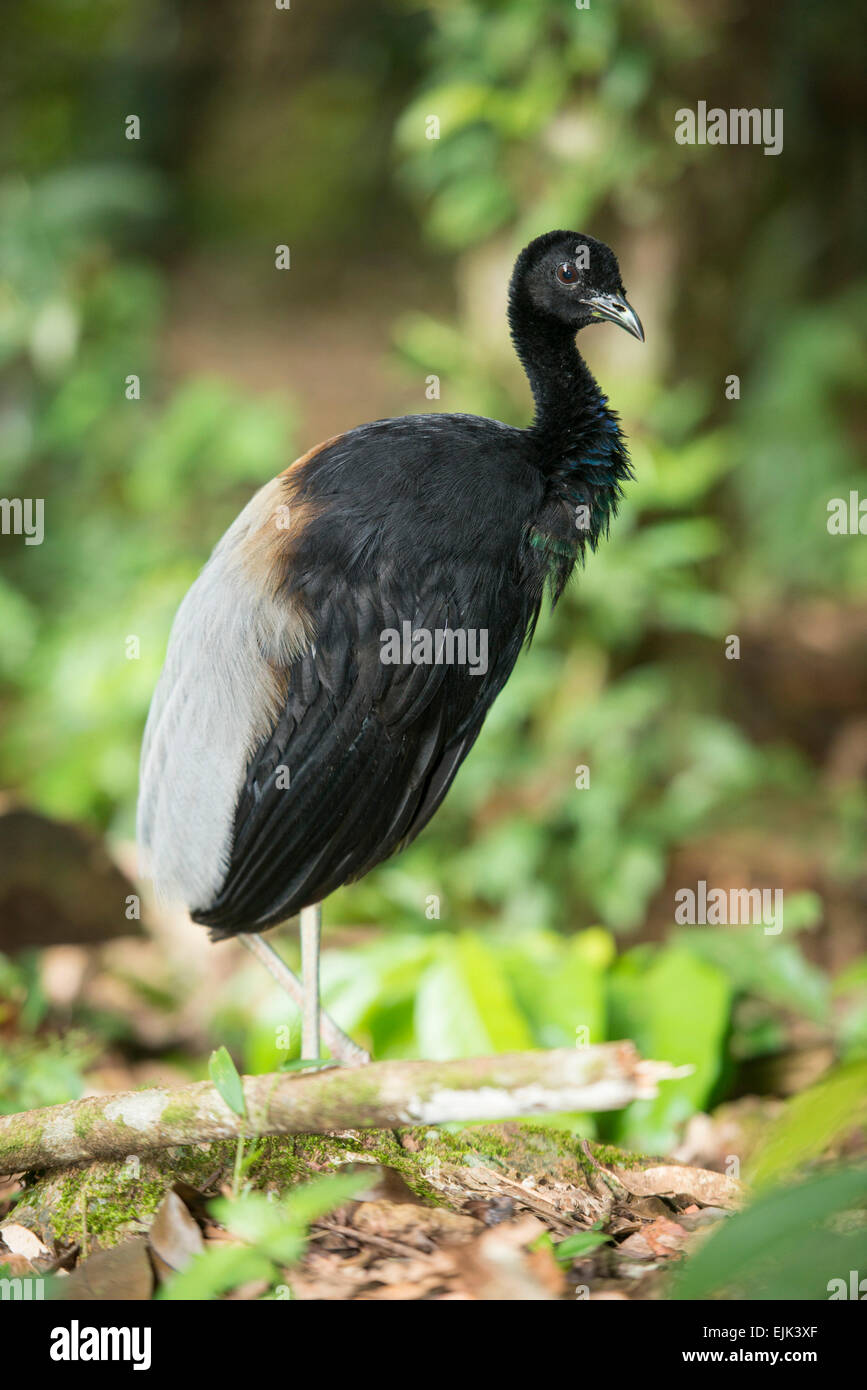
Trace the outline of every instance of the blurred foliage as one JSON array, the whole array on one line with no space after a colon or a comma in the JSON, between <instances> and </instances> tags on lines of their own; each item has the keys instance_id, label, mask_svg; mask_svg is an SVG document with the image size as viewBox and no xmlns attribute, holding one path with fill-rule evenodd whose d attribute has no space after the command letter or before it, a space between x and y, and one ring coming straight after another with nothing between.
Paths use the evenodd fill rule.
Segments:
<instances>
[{"instance_id":1,"label":"blurred foliage","mask_svg":"<svg viewBox=\"0 0 867 1390\"><path fill-rule=\"evenodd\" d=\"M685 1264L674 1285L674 1297L691 1300L712 1298L810 1300L861 1297L860 1289L852 1290L851 1272L864 1269L867 1258L867 1167L853 1166L825 1172L759 1196L751 1206L731 1218Z\"/></svg>"},{"instance_id":2,"label":"blurred foliage","mask_svg":"<svg viewBox=\"0 0 867 1390\"><path fill-rule=\"evenodd\" d=\"M0 1114L8 1114L62 1103L80 1097L84 1088L83 1072L91 1064L99 1050L98 1043L81 1035L62 1037L25 1036L4 1044L0 1052Z\"/></svg>"},{"instance_id":3,"label":"blurred foliage","mask_svg":"<svg viewBox=\"0 0 867 1390\"><path fill-rule=\"evenodd\" d=\"M367 1184L364 1174L331 1176L297 1186L276 1202L263 1192L248 1191L233 1199L221 1198L209 1203L212 1214L238 1241L230 1244L214 1242L162 1288L158 1297L170 1301L191 1301L210 1300L252 1281L263 1281L272 1288L271 1298L289 1298L289 1290L281 1282L281 1270L298 1262L306 1249L310 1224L355 1196Z\"/></svg>"},{"instance_id":4,"label":"blurred foliage","mask_svg":"<svg viewBox=\"0 0 867 1390\"><path fill-rule=\"evenodd\" d=\"M45 497L46 537L38 551L6 540L0 609L5 634L2 656L7 715L0 745L5 783L23 789L31 800L62 816L108 818L122 805L129 825L137 778L138 739L177 600L201 566L203 529L220 530L261 480L284 466L292 414L285 401L252 401L223 382L195 379L169 387L159 382L157 335L164 295L155 267L131 258L117 259L91 229L94 220L105 236L117 217L130 219L147 207L151 180L122 171L96 181L86 172L49 177L31 187L14 180L4 187L1 218L7 274L0 310L0 361L6 365L10 393L4 409L0 486L4 494ZM130 374L141 381L141 399L126 398ZM129 655L128 638L138 639L140 656Z\"/></svg>"},{"instance_id":5,"label":"blurred foliage","mask_svg":"<svg viewBox=\"0 0 867 1390\"><path fill-rule=\"evenodd\" d=\"M761 947L752 927L675 931L666 945L638 945L618 954L612 935L598 926L567 936L544 929L395 933L349 952L326 951L323 960L323 997L329 1012L380 1059L420 1057L443 1059L538 1047L569 1047L631 1037L645 1056L692 1067L691 1075L664 1084L656 1101L635 1103L621 1114L560 1116L556 1124L626 1146L663 1153L673 1145L690 1114L709 1109L727 1094L736 1065L789 1047L798 1020L808 1019L832 1044L841 1066L800 1097L776 1139L767 1138L768 1154L756 1167L756 1178L799 1166L821 1152L842 1128L854 1129L866 1089L865 991L856 984L833 1003L822 971L810 964L795 941ZM21 1006L29 994L29 968L0 958L0 1028L17 1021L15 1039L5 1046L0 1071L1 1108L9 1112L78 1096L101 1045L123 1043L130 1021L115 1015L79 1013L78 1033L55 1039L49 1018L28 1018ZM240 1090L232 1054L248 1074L296 1067L299 1053L300 1022L281 991L272 989L253 1006L255 962L215 991L209 1011L213 1040L226 1040L210 1061L184 1066L192 1078L210 1075L229 1105L237 1109ZM171 986L149 991L150 1006L168 1017L180 1012L189 985L179 971ZM862 957L848 974L864 974L867 957ZM282 952L290 957L295 943L280 942Z\"/></svg>"},{"instance_id":6,"label":"blurred foliage","mask_svg":"<svg viewBox=\"0 0 867 1390\"><path fill-rule=\"evenodd\" d=\"M759 1152L750 1165L749 1180L754 1187L765 1187L786 1177L823 1153L834 1142L855 1132L867 1119L867 1060L858 1060L835 1068L818 1083L789 1101L784 1111L765 1135Z\"/></svg>"},{"instance_id":7,"label":"blurred foliage","mask_svg":"<svg viewBox=\"0 0 867 1390\"><path fill-rule=\"evenodd\" d=\"M796 605L821 600L845 632L866 601L867 548L862 537L827 535L825 503L859 485L856 398L867 362L856 328L867 296L858 256L851 112L861 87L852 11L838 0L819 12L805 0L768 12L634 0L576 12L559 0L323 1L285 41L282 14L220 5L221 23L192 3L36 0L7 21L21 56L19 84L6 91L6 176L0 184L0 493L46 498L46 539L38 549L3 536L0 587L1 782L45 810L131 835L140 733L174 610L213 544L254 488L287 465L297 441L297 404L197 372L172 373L165 350L179 284L190 263L236 274L263 315L273 293L273 246L289 235L305 255L309 290L350 315L365 299L365 269L383 255L439 289L434 312L397 292L374 310L394 323L395 358L407 382L440 376L443 407L527 421L528 391L507 347L501 309L511 256L530 237L553 226L585 227L614 244L650 333L643 353L589 334L588 354L628 427L636 476L611 534L521 658L441 812L411 850L335 896L328 919L389 926L387 939L326 960L325 987L333 1011L383 1056L445 1056L510 1047L571 1045L580 1026L594 1039L632 1035L647 1054L693 1065L693 1075L601 1127L619 1141L664 1147L687 1115L720 1097L736 1061L785 1044L792 1015L807 1021L851 1060L867 1053L864 967L829 983L795 928L817 926L832 890L863 906L867 795L857 766L828 774L834 737L858 717L814 704L808 663L786 677L819 732L808 739L783 719L769 682L751 686L723 650L731 633L761 652ZM781 833L789 843L785 935L713 927L670 935L672 865L700 877L708 843L737 829L753 834L765 881L777 881L763 839ZM718 94L729 104L786 106L785 154L675 144L674 109ZM213 1023L254 1071L278 1064L272 1018L222 1001ZM22 1105L76 1091L45 1049L46 1080L10 1059L0 1091ZM615 948L613 934L644 931L650 920L666 941ZM142 115L141 144L122 139L126 112ZM773 737L756 733L755 707L767 708ZM725 399L728 374L741 376L741 400ZM130 375L141 378L141 400L127 399Z\"/></svg>"},{"instance_id":8,"label":"blurred foliage","mask_svg":"<svg viewBox=\"0 0 867 1390\"><path fill-rule=\"evenodd\" d=\"M576 1046L627 1037L633 1039L644 1056L692 1066L691 1076L664 1084L656 1101L632 1104L624 1114L562 1117L559 1123L619 1144L661 1153L669 1150L689 1115L710 1108L725 1095L736 1064L784 1049L790 1044L793 1022L808 1018L850 1067L854 1092L864 1083L864 1046L852 1024L852 1013L863 1018L865 992L857 990L848 1009L833 1009L824 974L808 961L795 941L763 946L752 928L708 928L704 932L676 931L665 946L638 945L618 954L613 936L597 926L567 937L552 931L526 929L396 934L351 952L326 952L323 958L323 995L328 1011L379 1058L425 1057L443 1059L527 1048ZM251 1014L246 989L241 985L216 1003L213 1026L253 1073L275 1070L298 1053L297 1029L287 1052L283 1044L287 1004L275 991Z\"/></svg>"}]
</instances>

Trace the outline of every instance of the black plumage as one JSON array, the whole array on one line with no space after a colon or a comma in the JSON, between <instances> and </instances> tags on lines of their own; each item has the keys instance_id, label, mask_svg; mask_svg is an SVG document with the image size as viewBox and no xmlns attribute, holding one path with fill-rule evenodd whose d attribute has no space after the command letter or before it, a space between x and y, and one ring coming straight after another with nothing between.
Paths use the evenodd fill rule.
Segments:
<instances>
[{"instance_id":1,"label":"black plumage","mask_svg":"<svg viewBox=\"0 0 867 1390\"><path fill-rule=\"evenodd\" d=\"M416 836L437 809L536 624L546 587L555 603L583 551L606 533L630 467L618 421L574 345L577 330L604 317L644 336L625 299L617 263L609 248L587 236L558 230L536 240L518 258L510 287L509 317L513 343L528 375L536 406L533 424L525 430L467 414L407 416L363 425L313 451L282 477L281 494L298 524L291 524L270 572L277 599L310 616L313 639L280 676L283 699L277 718L249 760L235 808L228 870L214 901L192 904L192 916L221 938L274 925L367 871ZM383 661L383 633L458 630L487 633L487 663L389 664Z\"/></svg>"}]
</instances>

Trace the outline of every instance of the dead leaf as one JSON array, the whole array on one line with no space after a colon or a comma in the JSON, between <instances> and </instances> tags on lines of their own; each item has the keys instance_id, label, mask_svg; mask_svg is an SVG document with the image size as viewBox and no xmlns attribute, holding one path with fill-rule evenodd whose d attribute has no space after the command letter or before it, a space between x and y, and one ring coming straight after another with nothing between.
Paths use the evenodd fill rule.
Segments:
<instances>
[{"instance_id":1,"label":"dead leaf","mask_svg":"<svg viewBox=\"0 0 867 1390\"><path fill-rule=\"evenodd\" d=\"M501 1224L489 1229L475 1241L457 1248L453 1256L462 1286L472 1299L483 1301L549 1301L557 1298L565 1287L564 1277L551 1250L542 1249L530 1252L526 1247L545 1231L545 1225L529 1214L513 1224Z\"/></svg>"},{"instance_id":2,"label":"dead leaf","mask_svg":"<svg viewBox=\"0 0 867 1390\"><path fill-rule=\"evenodd\" d=\"M375 1250L398 1256L415 1257L418 1253L418 1248L371 1232L357 1231L354 1227L337 1224L330 1221L321 1225L321 1229L324 1234L337 1235L352 1243L359 1245L369 1245ZM428 1242L426 1248L432 1252L434 1246Z\"/></svg>"},{"instance_id":3,"label":"dead leaf","mask_svg":"<svg viewBox=\"0 0 867 1390\"><path fill-rule=\"evenodd\" d=\"M182 1180L177 1180L172 1185L172 1189L179 1197L195 1220L201 1225L211 1220L209 1212L209 1203L210 1199L207 1194L209 1190L209 1183L206 1179L200 1188L194 1187ZM217 1179L220 1175L220 1170L214 1170L213 1178Z\"/></svg>"},{"instance_id":4,"label":"dead leaf","mask_svg":"<svg viewBox=\"0 0 867 1390\"><path fill-rule=\"evenodd\" d=\"M173 1190L168 1190L155 1215L148 1237L156 1271L161 1280L165 1280L173 1273L186 1268L194 1257L205 1249L200 1228L179 1195Z\"/></svg>"},{"instance_id":5,"label":"dead leaf","mask_svg":"<svg viewBox=\"0 0 867 1390\"><path fill-rule=\"evenodd\" d=\"M419 1301L424 1295L432 1292L442 1284L442 1277L435 1274L428 1276L418 1276L403 1283L395 1284L383 1284L373 1289L361 1292L356 1301L393 1301L398 1302Z\"/></svg>"},{"instance_id":6,"label":"dead leaf","mask_svg":"<svg viewBox=\"0 0 867 1390\"><path fill-rule=\"evenodd\" d=\"M144 1237L134 1237L111 1249L98 1251L85 1260L63 1281L61 1295L65 1299L80 1301L146 1301L152 1297L154 1280L148 1252L147 1242Z\"/></svg>"},{"instance_id":7,"label":"dead leaf","mask_svg":"<svg viewBox=\"0 0 867 1390\"><path fill-rule=\"evenodd\" d=\"M507 1196L501 1196L487 1199L472 1200L466 1203L464 1209L467 1215L481 1221L487 1226L494 1226L506 1220L511 1220L515 1213L515 1207L513 1199Z\"/></svg>"},{"instance_id":8,"label":"dead leaf","mask_svg":"<svg viewBox=\"0 0 867 1390\"><path fill-rule=\"evenodd\" d=\"M258 1301L269 1290L269 1280L258 1280L249 1282L229 1292L225 1296L227 1301Z\"/></svg>"},{"instance_id":9,"label":"dead leaf","mask_svg":"<svg viewBox=\"0 0 867 1390\"><path fill-rule=\"evenodd\" d=\"M466 1171L468 1186L470 1177L474 1185L496 1192L498 1196L511 1198L517 1208L524 1208L544 1220L549 1227L566 1236L574 1229L574 1195L570 1192L567 1199L573 1211L565 1212L553 1202L530 1190L522 1183L480 1165Z\"/></svg>"},{"instance_id":10,"label":"dead leaf","mask_svg":"<svg viewBox=\"0 0 867 1390\"><path fill-rule=\"evenodd\" d=\"M654 1258L654 1253L650 1243L646 1240L642 1231L635 1231L617 1246L618 1256L625 1256L632 1260L644 1260L649 1261Z\"/></svg>"},{"instance_id":11,"label":"dead leaf","mask_svg":"<svg viewBox=\"0 0 867 1390\"><path fill-rule=\"evenodd\" d=\"M737 1207L743 1203L743 1189L737 1181L725 1175L710 1170L678 1165L659 1165L642 1169L614 1169L616 1177L629 1192L638 1197L687 1195L693 1200L705 1206Z\"/></svg>"},{"instance_id":12,"label":"dead leaf","mask_svg":"<svg viewBox=\"0 0 867 1390\"><path fill-rule=\"evenodd\" d=\"M446 1243L469 1239L480 1231L479 1222L469 1215L455 1212L443 1207L424 1207L386 1201L364 1202L354 1211L352 1229L362 1233L369 1233L421 1249L430 1249L434 1241Z\"/></svg>"},{"instance_id":13,"label":"dead leaf","mask_svg":"<svg viewBox=\"0 0 867 1390\"><path fill-rule=\"evenodd\" d=\"M672 1206L658 1196L637 1197L630 1193L620 1211L634 1218L642 1218L649 1220L662 1216L672 1216Z\"/></svg>"},{"instance_id":14,"label":"dead leaf","mask_svg":"<svg viewBox=\"0 0 867 1390\"><path fill-rule=\"evenodd\" d=\"M677 1222L685 1229L691 1232L711 1225L730 1216L731 1210L712 1206L694 1210L690 1210L680 1213L677 1218Z\"/></svg>"},{"instance_id":15,"label":"dead leaf","mask_svg":"<svg viewBox=\"0 0 867 1390\"><path fill-rule=\"evenodd\" d=\"M31 1229L18 1223L9 1223L0 1227L0 1240L12 1254L21 1256L30 1261L52 1257L52 1253Z\"/></svg>"},{"instance_id":16,"label":"dead leaf","mask_svg":"<svg viewBox=\"0 0 867 1390\"><path fill-rule=\"evenodd\" d=\"M39 1277L44 1271L33 1264L24 1256L6 1253L0 1248L0 1266L4 1268L4 1273L14 1278L27 1277Z\"/></svg>"},{"instance_id":17,"label":"dead leaf","mask_svg":"<svg viewBox=\"0 0 867 1390\"><path fill-rule=\"evenodd\" d=\"M5 1203L23 1189L24 1183L24 1173L15 1173L17 1174L4 1175L0 1176L0 1205Z\"/></svg>"},{"instance_id":18,"label":"dead leaf","mask_svg":"<svg viewBox=\"0 0 867 1390\"><path fill-rule=\"evenodd\" d=\"M357 1162L341 1166L341 1172L359 1176L367 1181L368 1186L354 1196L353 1200L363 1202L386 1200L391 1202L424 1205L423 1199L410 1187L400 1172L392 1167L377 1163Z\"/></svg>"},{"instance_id":19,"label":"dead leaf","mask_svg":"<svg viewBox=\"0 0 867 1390\"><path fill-rule=\"evenodd\" d=\"M634 1259L653 1259L677 1255L690 1237L680 1224L666 1217L661 1217L641 1227L642 1229L630 1236L618 1246L618 1253L627 1255Z\"/></svg>"}]
</instances>

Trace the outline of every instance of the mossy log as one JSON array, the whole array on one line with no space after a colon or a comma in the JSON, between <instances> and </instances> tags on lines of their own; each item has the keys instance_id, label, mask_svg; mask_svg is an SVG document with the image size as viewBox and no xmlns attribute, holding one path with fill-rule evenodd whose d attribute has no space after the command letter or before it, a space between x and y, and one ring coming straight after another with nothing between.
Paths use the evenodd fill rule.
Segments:
<instances>
[{"instance_id":1,"label":"mossy log","mask_svg":"<svg viewBox=\"0 0 867 1390\"><path fill-rule=\"evenodd\" d=\"M147 1151L249 1135L320 1134L343 1130L506 1119L567 1111L618 1110L634 1100L654 1097L657 1081L683 1074L666 1064L643 1061L629 1042L440 1062L382 1062L360 1069L331 1069L308 1073L277 1073L243 1078L247 1119L240 1120L209 1081L170 1090L161 1088L86 1098L68 1104L0 1118L0 1173L44 1169L98 1159L115 1159Z\"/></svg>"},{"instance_id":2,"label":"mossy log","mask_svg":"<svg viewBox=\"0 0 867 1390\"><path fill-rule=\"evenodd\" d=\"M569 1132L537 1122L522 1121L457 1129L368 1130L321 1136L274 1136L258 1142L245 1179L254 1190L281 1195L296 1185L351 1167L358 1171L368 1164L375 1179L383 1173L397 1174L421 1204L462 1212L468 1199L482 1195L475 1180L479 1172L511 1173L519 1181L530 1178L532 1194L538 1180L572 1184L578 1193L593 1180L595 1162L621 1169L639 1167L653 1159L604 1145L586 1145ZM11 1218L35 1231L44 1240L64 1245L79 1244L85 1252L111 1246L148 1230L167 1191L180 1183L210 1197L231 1179L235 1152L234 1140L179 1147L142 1156L55 1169L28 1176Z\"/></svg>"}]
</instances>

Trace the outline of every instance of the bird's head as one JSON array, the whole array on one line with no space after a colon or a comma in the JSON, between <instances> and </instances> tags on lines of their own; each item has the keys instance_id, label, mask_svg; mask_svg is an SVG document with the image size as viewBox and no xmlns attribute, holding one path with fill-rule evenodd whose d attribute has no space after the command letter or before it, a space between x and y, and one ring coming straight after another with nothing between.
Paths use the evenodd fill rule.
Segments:
<instances>
[{"instance_id":1,"label":"bird's head","mask_svg":"<svg viewBox=\"0 0 867 1390\"><path fill-rule=\"evenodd\" d=\"M564 231L553 231L535 239L521 252L516 262L510 285L510 311L512 316L529 314L542 324L553 321L566 326L573 334L590 323L613 321L643 342L644 332L639 318L627 301L616 256L607 245L587 235Z\"/></svg>"}]
</instances>

